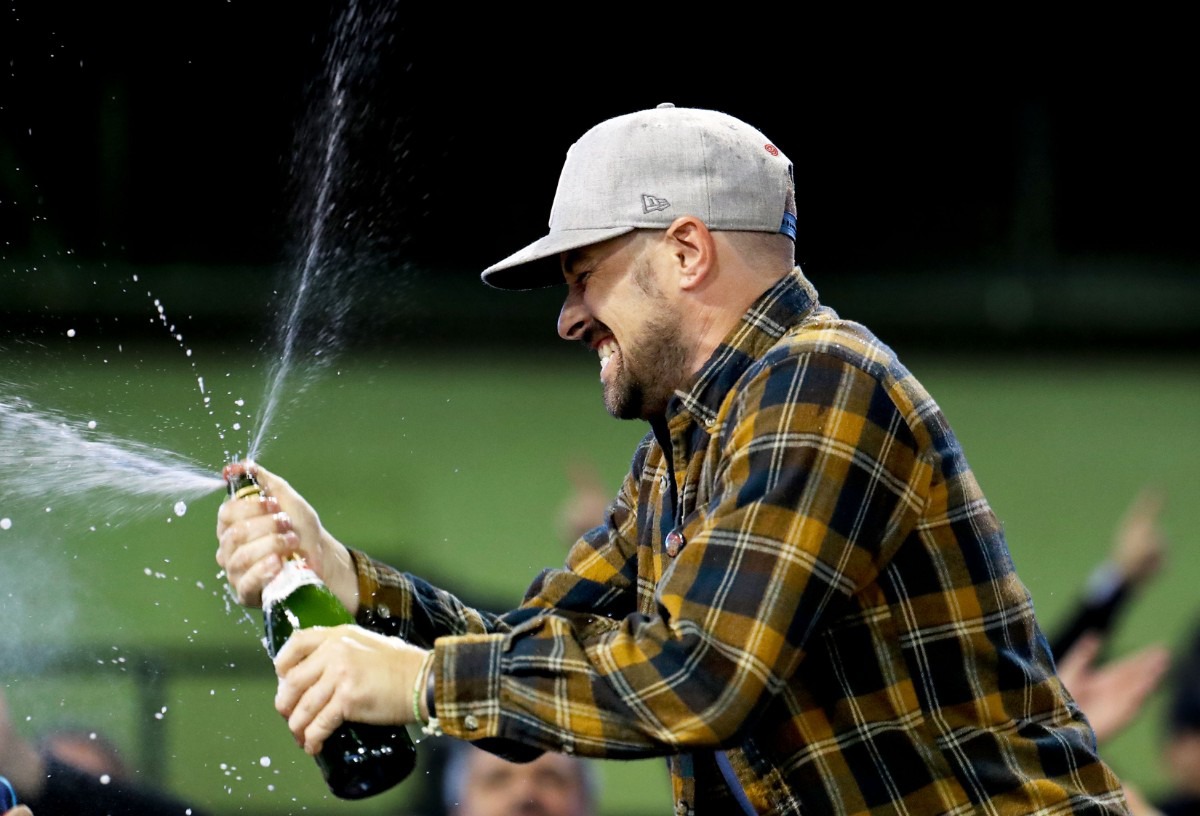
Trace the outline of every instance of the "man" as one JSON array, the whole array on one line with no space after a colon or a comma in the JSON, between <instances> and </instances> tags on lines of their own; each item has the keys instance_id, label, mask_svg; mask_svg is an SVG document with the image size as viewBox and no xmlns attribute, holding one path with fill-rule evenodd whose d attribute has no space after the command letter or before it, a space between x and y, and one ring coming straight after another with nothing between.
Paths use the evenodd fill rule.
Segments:
<instances>
[{"instance_id":1,"label":"man","mask_svg":"<svg viewBox=\"0 0 1200 816\"><path fill-rule=\"evenodd\" d=\"M548 752L529 762L521 763L510 762L463 741L451 740L446 744L447 754L443 780L443 803L447 816L595 816L595 782L592 768L582 758Z\"/></svg>"},{"instance_id":2,"label":"man","mask_svg":"<svg viewBox=\"0 0 1200 816\"><path fill-rule=\"evenodd\" d=\"M360 626L297 633L277 657L277 705L297 739L312 752L343 719L406 723L418 720L511 759L549 751L610 758L668 756L678 814L969 813L1126 813L1119 782L1098 756L1092 731L1058 678L1028 593L1015 574L1001 530L936 403L887 348L863 326L838 318L794 264L795 196L790 161L761 132L724 113L664 106L602 121L572 145L561 173L546 236L484 271L483 280L496 287L524 289L567 282L558 333L597 351L605 403L615 417L644 419L651 426L605 519L573 545L564 568L538 575L519 609L497 617L475 612L441 590L347 548L323 528L316 513L283 479L259 468L269 500L226 503L219 512L217 557L241 603L255 605L283 557L299 551L355 613Z\"/></svg>"},{"instance_id":3,"label":"man","mask_svg":"<svg viewBox=\"0 0 1200 816\"><path fill-rule=\"evenodd\" d=\"M118 813L127 816L205 816L201 809L164 791L139 784L125 775L123 766L112 764L102 768L94 764L102 759L98 756L83 761L83 756L61 757L39 750L39 746L19 734L14 726L6 697L0 691L0 775L7 777L20 801L39 814L71 814L75 816L111 816ZM29 811L17 807L16 812L27 815ZM82 760L76 765L72 759Z\"/></svg>"},{"instance_id":4,"label":"man","mask_svg":"<svg viewBox=\"0 0 1200 816\"><path fill-rule=\"evenodd\" d=\"M1195 624L1188 638L1181 646L1177 662L1169 679L1160 757L1162 770L1166 780L1165 790L1156 797L1155 805L1166 816L1194 816L1200 813L1200 625Z\"/></svg>"},{"instance_id":5,"label":"man","mask_svg":"<svg viewBox=\"0 0 1200 816\"><path fill-rule=\"evenodd\" d=\"M38 735L37 748L43 755L83 771L105 782L115 779L126 780L130 775L120 751L114 741L105 735L86 728L65 726L53 728Z\"/></svg>"}]
</instances>

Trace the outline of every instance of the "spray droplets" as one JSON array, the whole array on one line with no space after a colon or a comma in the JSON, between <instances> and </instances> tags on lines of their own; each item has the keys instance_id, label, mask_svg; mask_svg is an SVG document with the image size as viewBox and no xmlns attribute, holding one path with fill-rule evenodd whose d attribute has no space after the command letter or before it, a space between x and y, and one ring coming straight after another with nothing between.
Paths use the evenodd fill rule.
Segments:
<instances>
[{"instance_id":1,"label":"spray droplets","mask_svg":"<svg viewBox=\"0 0 1200 816\"><path fill-rule=\"evenodd\" d=\"M224 481L199 464L168 451L105 435L95 430L95 421L86 423L93 433L81 432L83 424L37 409L22 400L13 403L0 401L0 473L36 472L39 478L4 479L5 498L14 500L81 499L86 495L95 512L127 515L130 510L148 510L167 500L205 496L224 488ZM44 505L47 514L53 509Z\"/></svg>"},{"instance_id":2,"label":"spray droplets","mask_svg":"<svg viewBox=\"0 0 1200 816\"><path fill-rule=\"evenodd\" d=\"M183 500L175 502L173 509L176 516L182 517L187 511L187 505Z\"/></svg>"},{"instance_id":3,"label":"spray droplets","mask_svg":"<svg viewBox=\"0 0 1200 816\"><path fill-rule=\"evenodd\" d=\"M0 518L0 530L7 530L11 529L12 525L12 521L9 517Z\"/></svg>"},{"instance_id":4,"label":"spray droplets","mask_svg":"<svg viewBox=\"0 0 1200 816\"><path fill-rule=\"evenodd\" d=\"M67 330L66 335L69 338L74 338L76 335L76 330L72 328Z\"/></svg>"}]
</instances>

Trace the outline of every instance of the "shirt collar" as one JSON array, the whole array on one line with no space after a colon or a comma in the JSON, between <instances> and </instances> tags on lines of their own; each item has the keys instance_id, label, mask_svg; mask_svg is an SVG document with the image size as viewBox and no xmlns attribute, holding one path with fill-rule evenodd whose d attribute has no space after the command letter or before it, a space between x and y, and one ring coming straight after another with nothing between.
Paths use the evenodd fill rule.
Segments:
<instances>
[{"instance_id":1,"label":"shirt collar","mask_svg":"<svg viewBox=\"0 0 1200 816\"><path fill-rule=\"evenodd\" d=\"M802 321L818 305L817 292L798 267L767 290L754 302L696 375L688 389L678 391L667 406L667 419L686 411L708 426L714 422L720 405L729 391L748 367L763 356L789 329Z\"/></svg>"}]
</instances>

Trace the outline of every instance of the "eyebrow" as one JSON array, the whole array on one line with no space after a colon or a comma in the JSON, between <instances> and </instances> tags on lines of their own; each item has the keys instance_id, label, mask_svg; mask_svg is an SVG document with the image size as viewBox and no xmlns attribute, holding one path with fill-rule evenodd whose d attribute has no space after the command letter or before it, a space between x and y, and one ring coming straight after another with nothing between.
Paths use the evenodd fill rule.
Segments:
<instances>
[{"instance_id":1,"label":"eyebrow","mask_svg":"<svg viewBox=\"0 0 1200 816\"><path fill-rule=\"evenodd\" d=\"M561 264L564 275L569 276L579 275L574 268L584 259L585 249L577 248L578 249L567 250L563 255Z\"/></svg>"}]
</instances>

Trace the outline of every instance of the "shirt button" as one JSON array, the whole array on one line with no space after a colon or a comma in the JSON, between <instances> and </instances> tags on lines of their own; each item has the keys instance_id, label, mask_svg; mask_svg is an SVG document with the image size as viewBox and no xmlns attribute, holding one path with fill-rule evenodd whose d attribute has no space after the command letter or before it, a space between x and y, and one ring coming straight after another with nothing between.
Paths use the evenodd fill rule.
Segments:
<instances>
[{"instance_id":1,"label":"shirt button","mask_svg":"<svg viewBox=\"0 0 1200 816\"><path fill-rule=\"evenodd\" d=\"M479 723L477 717L473 715L467 715L462 722L466 730L472 731L477 730L479 726Z\"/></svg>"},{"instance_id":2,"label":"shirt button","mask_svg":"<svg viewBox=\"0 0 1200 816\"><path fill-rule=\"evenodd\" d=\"M672 530L667 535L665 539L667 554L672 558L678 555L685 542L684 536L676 530Z\"/></svg>"}]
</instances>

